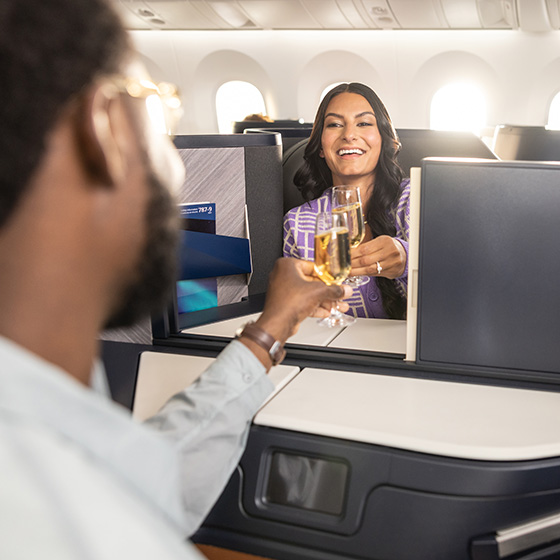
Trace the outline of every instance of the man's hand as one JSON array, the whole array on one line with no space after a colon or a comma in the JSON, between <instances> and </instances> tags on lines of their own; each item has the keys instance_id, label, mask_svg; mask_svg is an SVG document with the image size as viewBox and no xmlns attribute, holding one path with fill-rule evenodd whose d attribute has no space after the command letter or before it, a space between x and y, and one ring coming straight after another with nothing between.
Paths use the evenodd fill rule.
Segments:
<instances>
[{"instance_id":1,"label":"man's hand","mask_svg":"<svg viewBox=\"0 0 560 560\"><path fill-rule=\"evenodd\" d=\"M283 343L291 336L296 333L300 323L308 316L325 317L329 314L332 302L350 296L353 290L347 286L326 285L314 275L314 267L313 262L290 258L281 258L276 262L269 279L269 284L264 309L256 324L270 334L277 340ZM341 302L338 307L344 312L348 309L348 304ZM255 346L249 343L248 346L255 352ZM256 355L260 357L257 350Z\"/></svg>"}]
</instances>

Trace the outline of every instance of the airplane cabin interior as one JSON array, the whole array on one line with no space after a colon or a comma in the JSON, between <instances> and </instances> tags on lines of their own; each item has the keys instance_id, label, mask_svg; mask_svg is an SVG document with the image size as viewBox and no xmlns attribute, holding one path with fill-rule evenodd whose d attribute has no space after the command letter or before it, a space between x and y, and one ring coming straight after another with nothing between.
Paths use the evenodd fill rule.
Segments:
<instances>
[{"instance_id":1,"label":"airplane cabin interior","mask_svg":"<svg viewBox=\"0 0 560 560\"><path fill-rule=\"evenodd\" d=\"M560 253L556 244L560 236L560 125L553 127L554 100L560 89L560 0L114 0L151 75L178 82L185 111L174 143L187 169L178 204L215 212L199 223L184 226L184 270L167 308L130 330L104 333L103 355L113 396L139 421L151 416L170 395L193 382L242 325L262 311L269 273L282 251L282 218L287 211L305 202L292 180L302 161L322 91L342 81L363 81L377 91L387 106L401 144L398 162L412 183L406 320L358 318L353 326L324 329L309 317L286 346L286 359L269 373L277 389L253 419L245 453L219 500L193 539L212 558L261 558L279 560L528 560L560 558ZM484 119L468 130L432 128L436 92L457 81L476 85L482 93ZM219 130L218 88L232 80L252 84L262 94L263 108L235 115ZM460 107L450 105L448 120L479 98L471 95ZM265 112L272 122L243 119L243 114Z\"/></svg>"}]
</instances>

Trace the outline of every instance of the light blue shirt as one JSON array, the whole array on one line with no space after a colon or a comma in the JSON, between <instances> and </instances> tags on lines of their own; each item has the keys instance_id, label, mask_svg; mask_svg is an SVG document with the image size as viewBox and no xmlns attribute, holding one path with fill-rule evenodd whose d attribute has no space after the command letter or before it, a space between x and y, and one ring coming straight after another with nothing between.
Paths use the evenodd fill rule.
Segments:
<instances>
[{"instance_id":1,"label":"light blue shirt","mask_svg":"<svg viewBox=\"0 0 560 560\"><path fill-rule=\"evenodd\" d=\"M274 388L261 363L242 343L234 340L192 386L170 399L158 414L144 424L134 423L129 412L110 400L103 368L97 363L92 372L92 390L83 386L62 370L6 339L0 337L0 558L20 559L51 558L55 559L156 558L200 558L197 550L183 539L198 528L222 490L243 453L251 418Z\"/></svg>"}]
</instances>

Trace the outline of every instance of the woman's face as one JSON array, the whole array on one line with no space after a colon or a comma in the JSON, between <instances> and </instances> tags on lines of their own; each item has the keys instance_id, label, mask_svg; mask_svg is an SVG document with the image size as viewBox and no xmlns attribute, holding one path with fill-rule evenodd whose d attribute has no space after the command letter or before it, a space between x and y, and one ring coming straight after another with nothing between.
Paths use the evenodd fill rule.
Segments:
<instances>
[{"instance_id":1,"label":"woman's face","mask_svg":"<svg viewBox=\"0 0 560 560\"><path fill-rule=\"evenodd\" d=\"M375 115L368 101L362 96L355 93L345 92L334 97L328 104L324 119L324 126L321 138L321 149L319 155L324 158L327 165L332 173L333 185L350 184L356 184L366 187L374 183L377 163L379 159L382 143Z\"/></svg>"}]
</instances>

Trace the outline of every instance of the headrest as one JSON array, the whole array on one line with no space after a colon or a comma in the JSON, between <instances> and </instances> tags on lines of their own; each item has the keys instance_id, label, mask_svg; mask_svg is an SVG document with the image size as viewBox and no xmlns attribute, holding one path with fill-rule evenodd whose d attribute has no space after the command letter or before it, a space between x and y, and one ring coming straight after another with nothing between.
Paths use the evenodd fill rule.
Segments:
<instances>
[{"instance_id":1,"label":"headrest","mask_svg":"<svg viewBox=\"0 0 560 560\"><path fill-rule=\"evenodd\" d=\"M296 172L304 161L303 157L308 140L308 138L304 138L286 150L283 156L282 164L284 203L284 213L293 208L300 205L305 201L297 187L294 184L293 180Z\"/></svg>"}]
</instances>

